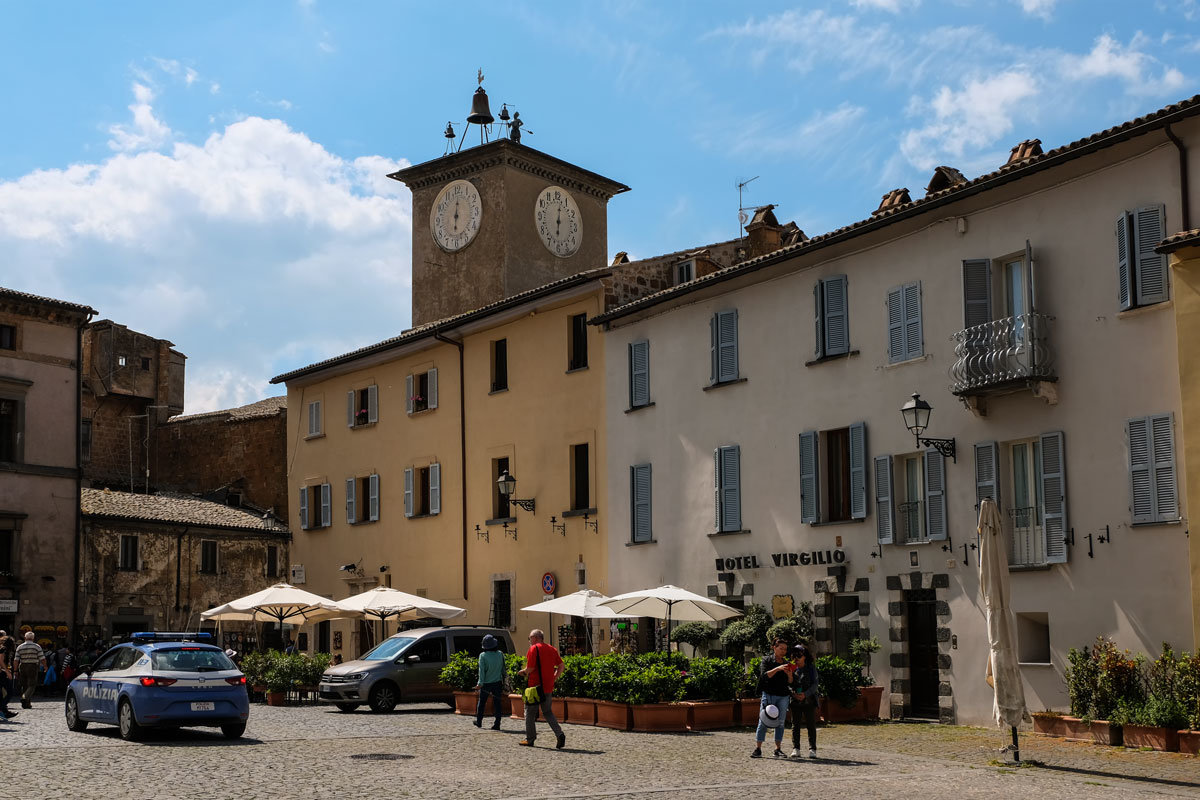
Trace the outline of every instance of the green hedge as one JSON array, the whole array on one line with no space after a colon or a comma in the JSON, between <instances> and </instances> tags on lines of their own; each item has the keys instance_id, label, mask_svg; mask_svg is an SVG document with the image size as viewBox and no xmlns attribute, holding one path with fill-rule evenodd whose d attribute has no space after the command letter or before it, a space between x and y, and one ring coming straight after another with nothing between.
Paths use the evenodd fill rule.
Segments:
<instances>
[{"instance_id":1,"label":"green hedge","mask_svg":"<svg viewBox=\"0 0 1200 800\"><path fill-rule=\"evenodd\" d=\"M1159 727L1200 729L1200 655L1184 651L1176 654L1168 643L1163 643L1160 655L1152 660L1143 655L1119 649L1112 640L1100 636L1092 646L1069 650L1066 680L1072 715L1086 719L1107 720L1116 725L1132 724Z\"/></svg>"},{"instance_id":2,"label":"green hedge","mask_svg":"<svg viewBox=\"0 0 1200 800\"><path fill-rule=\"evenodd\" d=\"M275 650L262 653L248 653L243 659L240 667L250 687L263 686L269 691L287 691L298 686L314 686L319 684L321 675L331 664L331 656L327 653L317 653L311 656L301 653L288 654Z\"/></svg>"}]
</instances>

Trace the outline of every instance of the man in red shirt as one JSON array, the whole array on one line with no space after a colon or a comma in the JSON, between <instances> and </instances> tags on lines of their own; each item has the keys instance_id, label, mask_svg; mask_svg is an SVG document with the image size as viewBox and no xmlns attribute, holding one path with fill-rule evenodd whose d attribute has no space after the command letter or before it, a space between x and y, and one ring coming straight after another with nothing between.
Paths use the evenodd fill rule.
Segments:
<instances>
[{"instance_id":1,"label":"man in red shirt","mask_svg":"<svg viewBox=\"0 0 1200 800\"><path fill-rule=\"evenodd\" d=\"M565 736L552 710L551 699L556 677L560 674L563 662L559 652L551 645L544 642L544 633L539 629L533 629L529 636L530 646L526 656L526 667L518 673L527 677L527 686L539 688L539 702L535 704L526 702L524 709L525 716L526 738L519 743L522 746L533 746L536 738L536 722L539 710L556 736L556 749L562 749L565 745Z\"/></svg>"}]
</instances>

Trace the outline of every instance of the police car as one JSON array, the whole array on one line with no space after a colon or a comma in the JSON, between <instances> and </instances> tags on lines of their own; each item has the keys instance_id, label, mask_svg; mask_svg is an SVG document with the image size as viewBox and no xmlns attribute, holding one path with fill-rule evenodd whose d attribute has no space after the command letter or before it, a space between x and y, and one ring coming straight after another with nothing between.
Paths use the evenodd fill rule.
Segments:
<instances>
[{"instance_id":1,"label":"police car","mask_svg":"<svg viewBox=\"0 0 1200 800\"><path fill-rule=\"evenodd\" d=\"M249 712L249 702L244 675L221 649L211 644L212 636L206 633L134 633L128 642L112 647L70 683L65 698L66 727L75 732L84 731L91 722L117 725L122 739L138 740L146 728L211 726L220 728L225 737L236 738L244 734Z\"/></svg>"}]
</instances>

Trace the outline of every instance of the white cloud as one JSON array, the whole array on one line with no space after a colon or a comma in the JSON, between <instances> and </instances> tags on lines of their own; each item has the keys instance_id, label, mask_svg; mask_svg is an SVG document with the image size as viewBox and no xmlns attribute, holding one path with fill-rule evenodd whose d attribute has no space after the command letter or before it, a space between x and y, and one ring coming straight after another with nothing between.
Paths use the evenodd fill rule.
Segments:
<instances>
[{"instance_id":1,"label":"white cloud","mask_svg":"<svg viewBox=\"0 0 1200 800\"><path fill-rule=\"evenodd\" d=\"M750 154L756 157L805 156L828 156L848 150L847 141L854 135L867 113L866 107L843 103L834 109L816 112L799 124L780 119L777 114L761 113L745 118L738 117L727 122L728 130L717 126L701 138L701 143L711 148L719 148L735 154Z\"/></svg>"},{"instance_id":2,"label":"white cloud","mask_svg":"<svg viewBox=\"0 0 1200 800\"><path fill-rule=\"evenodd\" d=\"M1049 21L1058 0L1016 0L1026 15L1036 16Z\"/></svg>"},{"instance_id":3,"label":"white cloud","mask_svg":"<svg viewBox=\"0 0 1200 800\"><path fill-rule=\"evenodd\" d=\"M1142 49L1150 43L1139 31L1126 46L1106 34L1097 38L1091 50L1084 55L1064 54L1060 60L1060 69L1066 79L1080 82L1113 79L1124 83L1126 92L1135 95L1161 95L1176 92L1185 86L1187 81L1183 74L1175 67L1164 65Z\"/></svg>"},{"instance_id":4,"label":"white cloud","mask_svg":"<svg viewBox=\"0 0 1200 800\"><path fill-rule=\"evenodd\" d=\"M850 4L857 8L864 8L877 9L897 14L906 9L919 7L921 0L850 0Z\"/></svg>"},{"instance_id":5,"label":"white cloud","mask_svg":"<svg viewBox=\"0 0 1200 800\"><path fill-rule=\"evenodd\" d=\"M188 67L185 72L185 83L189 86L193 84L199 77L197 72L195 69Z\"/></svg>"},{"instance_id":6,"label":"white cloud","mask_svg":"<svg viewBox=\"0 0 1200 800\"><path fill-rule=\"evenodd\" d=\"M158 148L167 142L171 136L171 130L155 116L151 103L155 96L153 90L145 84L135 82L132 87L135 98L135 102L128 106L132 116L131 122L126 124L117 124L110 126L109 131L112 137L108 143L111 149L124 152Z\"/></svg>"}]
</instances>

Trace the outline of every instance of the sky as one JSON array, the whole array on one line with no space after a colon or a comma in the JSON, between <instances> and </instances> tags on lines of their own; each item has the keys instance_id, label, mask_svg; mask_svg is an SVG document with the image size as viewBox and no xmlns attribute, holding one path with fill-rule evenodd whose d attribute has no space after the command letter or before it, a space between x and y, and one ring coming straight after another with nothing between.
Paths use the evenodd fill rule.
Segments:
<instances>
[{"instance_id":1,"label":"sky","mask_svg":"<svg viewBox=\"0 0 1200 800\"><path fill-rule=\"evenodd\" d=\"M1034 137L1048 150L1200 93L1200 0L850 0L846 2L717 2L590 0L586 3L300 1L71 3L0 3L0 286L90 305L103 317L171 342L188 357L185 414L232 407L284 392L270 377L395 335L410 326L411 205L409 192L386 173L441 156L447 120L461 133L480 69L495 114L505 102L525 120L523 143L631 186L608 205L609 254L624 250L636 259L737 237L738 182L747 180L745 206L776 204L776 215L814 236L868 216L888 190L906 186L918 197L938 164L951 165L971 179L1003 164L1013 144Z\"/></svg>"}]
</instances>

